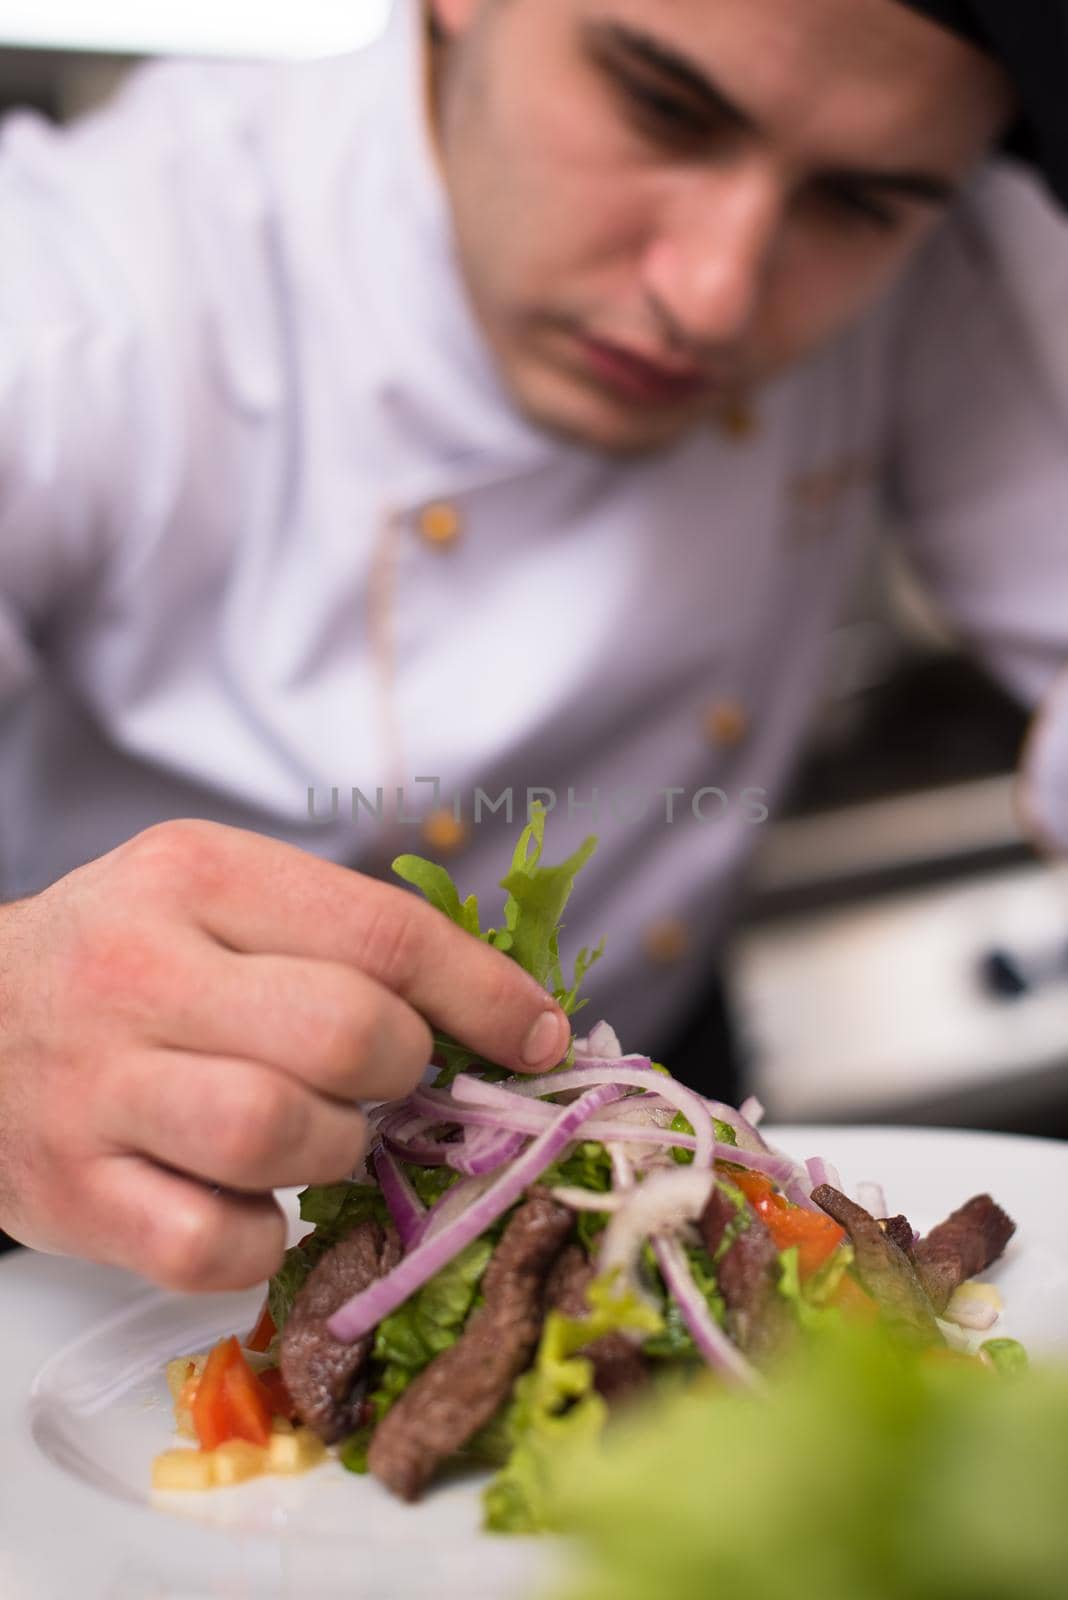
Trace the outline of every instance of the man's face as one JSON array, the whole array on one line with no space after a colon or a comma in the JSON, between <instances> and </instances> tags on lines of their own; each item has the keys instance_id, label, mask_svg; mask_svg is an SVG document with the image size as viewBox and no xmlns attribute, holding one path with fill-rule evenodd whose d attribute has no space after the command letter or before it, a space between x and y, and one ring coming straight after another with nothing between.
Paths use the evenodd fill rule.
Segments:
<instances>
[{"instance_id":1,"label":"man's face","mask_svg":"<svg viewBox=\"0 0 1068 1600\"><path fill-rule=\"evenodd\" d=\"M999 68L970 46L892 0L430 0L445 37L435 76L435 119L462 265L477 317L518 405L539 424L598 449L628 453L660 447L788 366L852 321L886 289L938 219L955 187L988 148L1012 111L1011 91Z\"/></svg>"}]
</instances>

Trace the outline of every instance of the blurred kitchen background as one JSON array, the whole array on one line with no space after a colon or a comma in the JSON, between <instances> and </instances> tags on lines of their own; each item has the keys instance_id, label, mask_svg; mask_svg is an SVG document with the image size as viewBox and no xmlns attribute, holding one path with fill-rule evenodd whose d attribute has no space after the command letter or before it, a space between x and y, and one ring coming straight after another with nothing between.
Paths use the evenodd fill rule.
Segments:
<instances>
[{"instance_id":1,"label":"blurred kitchen background","mask_svg":"<svg viewBox=\"0 0 1068 1600\"><path fill-rule=\"evenodd\" d=\"M1013 805L1013 773L1028 724L1024 714L975 663L963 658L886 539L878 551L835 638L830 686L786 817L768 829L729 972L752 1085L776 1120L922 1122L1068 1136L1068 868L1038 859L1025 839ZM372 37L385 20L390 0L311 0L272 9L235 0L154 9L132 0L5 0L0 6L0 107L29 104L63 119L106 99L138 56L157 53L309 56L354 48Z\"/></svg>"}]
</instances>

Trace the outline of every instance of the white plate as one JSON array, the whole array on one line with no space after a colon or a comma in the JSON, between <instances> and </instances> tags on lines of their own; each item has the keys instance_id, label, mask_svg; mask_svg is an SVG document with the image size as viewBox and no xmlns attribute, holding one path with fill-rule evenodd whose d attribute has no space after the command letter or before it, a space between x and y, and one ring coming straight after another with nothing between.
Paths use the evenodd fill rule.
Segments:
<instances>
[{"instance_id":1,"label":"white plate","mask_svg":"<svg viewBox=\"0 0 1068 1600\"><path fill-rule=\"evenodd\" d=\"M70 1261L25 1254L0 1263L0 1327L3 1331L0 1401L0 1593L4 1600L56 1600L69 1590L81 1600L397 1600L424 1595L493 1600L544 1593L562 1557L550 1542L488 1538L479 1532L478 1481L451 1484L414 1509L396 1504L373 1480L352 1477L332 1462L297 1480L263 1480L213 1494L152 1496L148 1485L152 1457L172 1442L170 1408L162 1369L169 1358L249 1327L259 1306L259 1293L198 1299L148 1291L129 1275ZM882 1182L889 1205L924 1230L973 1193L988 1189L1016 1219L1020 1229L1003 1262L987 1276L1000 1285L1008 1309L994 1331L1022 1338L1035 1353L1068 1353L1068 1248L1063 1235L1064 1195L1068 1188L1068 1145L983 1135L917 1130L794 1128L771 1135L798 1157L821 1154L837 1165L848 1190L864 1179Z\"/></svg>"}]
</instances>

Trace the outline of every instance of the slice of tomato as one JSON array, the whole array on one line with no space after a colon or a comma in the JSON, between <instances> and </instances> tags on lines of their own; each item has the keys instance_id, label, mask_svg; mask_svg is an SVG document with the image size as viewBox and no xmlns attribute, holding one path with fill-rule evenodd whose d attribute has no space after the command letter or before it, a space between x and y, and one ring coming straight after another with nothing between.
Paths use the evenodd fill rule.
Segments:
<instances>
[{"instance_id":1,"label":"slice of tomato","mask_svg":"<svg viewBox=\"0 0 1068 1600\"><path fill-rule=\"evenodd\" d=\"M261 1353L267 1350L277 1331L269 1309L269 1301L265 1300L258 1319L252 1331L244 1342L244 1348Z\"/></svg>"},{"instance_id":2,"label":"slice of tomato","mask_svg":"<svg viewBox=\"0 0 1068 1600\"><path fill-rule=\"evenodd\" d=\"M252 1371L238 1347L237 1360L229 1365L224 1376L225 1401L228 1410L229 1438L244 1440L263 1447L268 1444L271 1436L271 1409L267 1394L256 1375Z\"/></svg>"},{"instance_id":3,"label":"slice of tomato","mask_svg":"<svg viewBox=\"0 0 1068 1600\"><path fill-rule=\"evenodd\" d=\"M239 1353L236 1337L221 1343L212 1349L196 1387L192 1406L193 1424L202 1449L211 1450L232 1436L228 1432L229 1416L224 1384L225 1375L234 1357L234 1352Z\"/></svg>"},{"instance_id":4,"label":"slice of tomato","mask_svg":"<svg viewBox=\"0 0 1068 1600\"><path fill-rule=\"evenodd\" d=\"M197 1387L192 1406L193 1423L202 1449L210 1450L231 1439L242 1439L258 1445L267 1445L271 1432L271 1411L267 1396L245 1360L235 1335L218 1345L211 1351Z\"/></svg>"},{"instance_id":5,"label":"slice of tomato","mask_svg":"<svg viewBox=\"0 0 1068 1600\"><path fill-rule=\"evenodd\" d=\"M817 1215L799 1208L778 1214L768 1224L777 1249L786 1250L796 1246L798 1253L799 1276L803 1282L821 1269L840 1246L845 1236L844 1230L829 1217Z\"/></svg>"},{"instance_id":6,"label":"slice of tomato","mask_svg":"<svg viewBox=\"0 0 1068 1600\"><path fill-rule=\"evenodd\" d=\"M786 1250L794 1247L798 1249L800 1278L803 1282L814 1275L826 1263L846 1237L844 1230L824 1213L808 1211L794 1205L776 1190L770 1180L753 1172L731 1173L731 1181L744 1193L755 1211L768 1228L777 1249Z\"/></svg>"}]
</instances>

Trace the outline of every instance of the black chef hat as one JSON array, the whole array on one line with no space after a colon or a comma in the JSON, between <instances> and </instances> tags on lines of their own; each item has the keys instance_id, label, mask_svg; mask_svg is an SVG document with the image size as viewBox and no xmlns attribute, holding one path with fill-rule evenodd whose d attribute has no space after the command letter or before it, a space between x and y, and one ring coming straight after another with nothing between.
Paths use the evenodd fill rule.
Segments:
<instances>
[{"instance_id":1,"label":"black chef hat","mask_svg":"<svg viewBox=\"0 0 1068 1600\"><path fill-rule=\"evenodd\" d=\"M1010 150L1039 167L1062 203L1068 208L1068 0L904 0L909 5L981 46L999 59L1015 83L1022 105L1023 117L1009 139Z\"/></svg>"}]
</instances>

